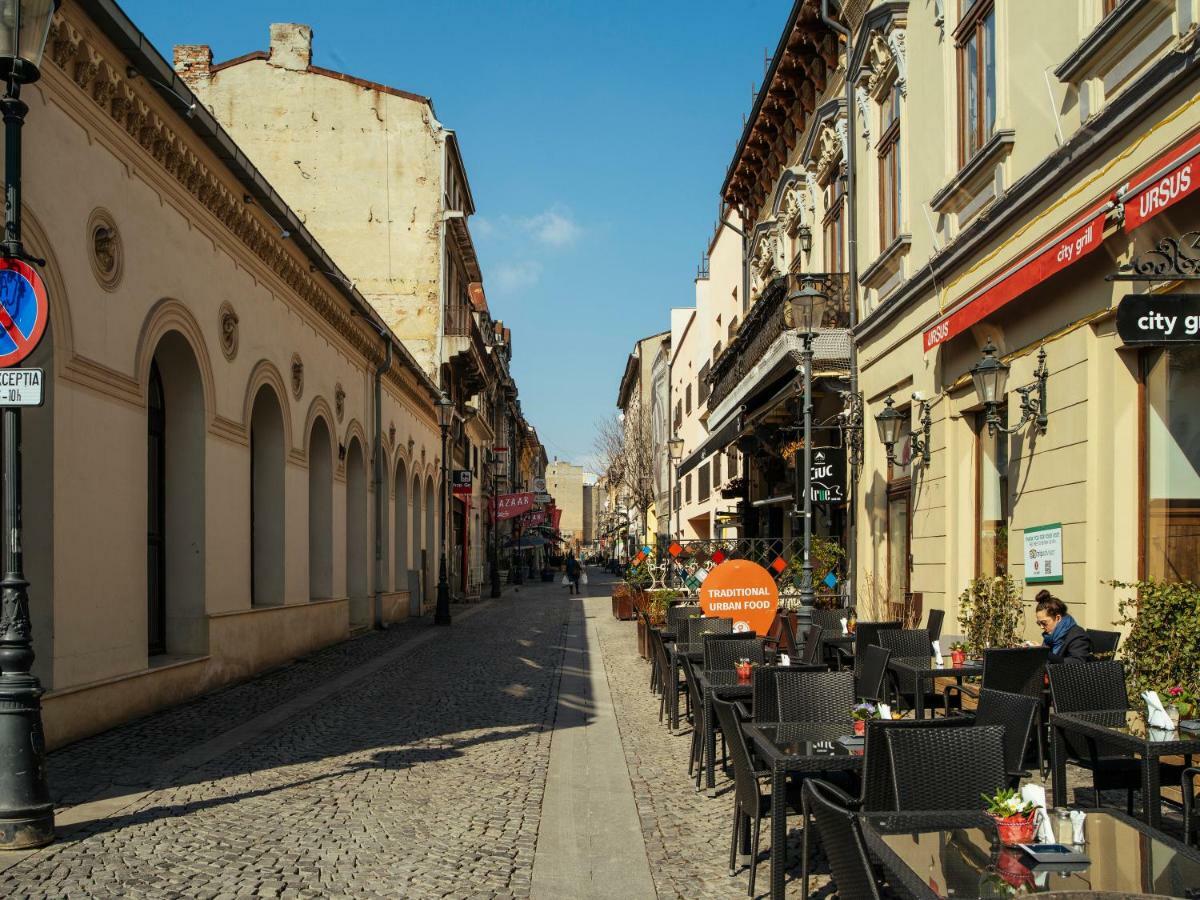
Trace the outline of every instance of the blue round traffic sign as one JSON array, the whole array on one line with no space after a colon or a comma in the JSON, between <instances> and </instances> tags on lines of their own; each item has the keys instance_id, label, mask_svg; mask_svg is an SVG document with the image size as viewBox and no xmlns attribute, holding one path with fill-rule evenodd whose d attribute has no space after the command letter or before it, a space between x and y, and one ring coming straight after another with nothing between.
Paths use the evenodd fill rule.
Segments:
<instances>
[{"instance_id":1,"label":"blue round traffic sign","mask_svg":"<svg viewBox=\"0 0 1200 900\"><path fill-rule=\"evenodd\" d=\"M34 269L22 260L11 258L0 258L0 369L18 365L35 350L44 335L49 318L48 297L43 280Z\"/></svg>"}]
</instances>

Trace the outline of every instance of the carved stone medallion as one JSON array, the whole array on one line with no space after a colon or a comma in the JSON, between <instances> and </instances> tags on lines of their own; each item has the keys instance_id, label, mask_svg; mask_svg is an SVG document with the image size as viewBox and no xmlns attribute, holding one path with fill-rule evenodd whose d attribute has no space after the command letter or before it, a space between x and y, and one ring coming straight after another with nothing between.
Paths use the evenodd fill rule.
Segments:
<instances>
[{"instance_id":1,"label":"carved stone medallion","mask_svg":"<svg viewBox=\"0 0 1200 900\"><path fill-rule=\"evenodd\" d=\"M111 214L103 208L96 208L90 215L87 226L87 244L91 266L98 283L107 291L115 290L120 280L123 269L123 256L121 238Z\"/></svg>"},{"instance_id":2,"label":"carved stone medallion","mask_svg":"<svg viewBox=\"0 0 1200 900\"><path fill-rule=\"evenodd\" d=\"M231 305L226 302L221 305L219 313L219 340L222 351L226 358L231 361L235 358L238 347L238 328L239 318Z\"/></svg>"},{"instance_id":3,"label":"carved stone medallion","mask_svg":"<svg viewBox=\"0 0 1200 900\"><path fill-rule=\"evenodd\" d=\"M335 388L335 412L338 422L343 420L345 408L345 391L339 382Z\"/></svg>"},{"instance_id":4,"label":"carved stone medallion","mask_svg":"<svg viewBox=\"0 0 1200 900\"><path fill-rule=\"evenodd\" d=\"M304 376L304 365L302 360L298 353L292 355L291 364L291 375L292 389L295 399L299 400L303 394Z\"/></svg>"}]
</instances>

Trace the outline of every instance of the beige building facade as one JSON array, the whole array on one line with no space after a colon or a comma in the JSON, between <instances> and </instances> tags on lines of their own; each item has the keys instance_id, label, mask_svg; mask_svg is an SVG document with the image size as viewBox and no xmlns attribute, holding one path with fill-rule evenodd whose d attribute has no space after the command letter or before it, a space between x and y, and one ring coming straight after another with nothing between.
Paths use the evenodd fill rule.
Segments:
<instances>
[{"instance_id":1,"label":"beige building facade","mask_svg":"<svg viewBox=\"0 0 1200 900\"><path fill-rule=\"evenodd\" d=\"M439 540L440 436L434 405L440 387L266 179L204 107L185 115L193 98L183 81L171 82L170 66L111 4L78 1L64 6L54 20L41 81L24 95L31 108L25 132L24 219L27 248L47 261L43 271L51 300L51 327L33 362L48 372L47 403L25 415L25 558L48 745L52 748L276 665L370 627L430 608ZM475 430L470 439L485 444L488 432Z\"/></svg>"},{"instance_id":2,"label":"beige building facade","mask_svg":"<svg viewBox=\"0 0 1200 900\"><path fill-rule=\"evenodd\" d=\"M547 492L553 497L556 505L561 512L559 529L566 546L577 550L585 541L584 467L555 459L546 467L545 474Z\"/></svg>"},{"instance_id":3,"label":"beige building facade","mask_svg":"<svg viewBox=\"0 0 1200 900\"><path fill-rule=\"evenodd\" d=\"M723 188L724 201L746 221L751 304L741 327L752 374L797 325L781 298L811 272L844 310L855 345L844 374L823 366L822 342L840 338L822 332L816 346L817 422L837 424L822 439L845 448L847 501L827 521L849 550L855 601L874 615L937 606L955 620L960 593L978 576L1010 575L1029 601L1044 587L1068 602L1081 624L1112 629L1121 593L1110 582L1139 579L1196 580L1200 575L1200 446L1186 410L1196 403L1195 343L1134 340L1118 331L1118 307L1127 299L1187 312L1200 256L1196 161L1200 146L1200 52L1193 37L1200 12L1194 0L1061 3L985 0L940 3L862 2L843 4L844 17L828 22L816 0L795 3ZM1009 369L1007 389L991 404L977 392L970 374L992 350ZM882 445L875 418L889 406L902 413L903 431L891 449ZM789 445L768 436L760 457ZM1026 634L1037 636L1030 607Z\"/></svg>"}]
</instances>

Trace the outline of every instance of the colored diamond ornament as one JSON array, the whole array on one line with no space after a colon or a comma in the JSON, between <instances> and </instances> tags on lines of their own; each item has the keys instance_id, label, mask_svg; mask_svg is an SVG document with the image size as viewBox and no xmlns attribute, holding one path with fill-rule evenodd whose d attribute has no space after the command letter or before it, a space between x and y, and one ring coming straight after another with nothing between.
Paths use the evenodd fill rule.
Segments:
<instances>
[{"instance_id":1,"label":"colored diamond ornament","mask_svg":"<svg viewBox=\"0 0 1200 900\"><path fill-rule=\"evenodd\" d=\"M787 564L782 557L778 557L771 563L771 567L777 574L781 574L787 566Z\"/></svg>"},{"instance_id":2,"label":"colored diamond ornament","mask_svg":"<svg viewBox=\"0 0 1200 900\"><path fill-rule=\"evenodd\" d=\"M824 584L831 590L833 590L837 587L838 581L833 571L830 571L823 580Z\"/></svg>"},{"instance_id":3,"label":"colored diamond ornament","mask_svg":"<svg viewBox=\"0 0 1200 900\"><path fill-rule=\"evenodd\" d=\"M709 573L707 569L700 568L694 573L693 577L701 583L707 578Z\"/></svg>"},{"instance_id":4,"label":"colored diamond ornament","mask_svg":"<svg viewBox=\"0 0 1200 900\"><path fill-rule=\"evenodd\" d=\"M726 555L722 550L718 550L713 553L711 559L715 564L719 564L726 559Z\"/></svg>"},{"instance_id":5,"label":"colored diamond ornament","mask_svg":"<svg viewBox=\"0 0 1200 900\"><path fill-rule=\"evenodd\" d=\"M680 553L682 553L683 548L677 542L673 542L668 549L668 551L672 557L678 557Z\"/></svg>"}]
</instances>

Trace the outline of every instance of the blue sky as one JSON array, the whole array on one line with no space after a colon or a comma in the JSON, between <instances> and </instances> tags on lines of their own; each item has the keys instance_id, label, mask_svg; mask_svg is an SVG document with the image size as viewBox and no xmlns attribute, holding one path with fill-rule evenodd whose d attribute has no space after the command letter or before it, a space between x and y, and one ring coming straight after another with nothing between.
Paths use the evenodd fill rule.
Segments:
<instances>
[{"instance_id":1,"label":"blue sky","mask_svg":"<svg viewBox=\"0 0 1200 900\"><path fill-rule=\"evenodd\" d=\"M550 456L581 461L592 455L594 424L614 412L618 381L634 339L669 328L669 308L693 303L695 272L716 220L719 190L764 68L764 51L773 51L791 5L790 0L614 0L604 4L567 0L484 0L428 2L346 0L336 4L306 0L208 0L204 3L122 0L124 10L168 58L175 43L209 43L218 61L268 46L268 25L275 21L303 22L314 27L314 63L432 97L439 120L458 134L478 210L472 224L492 313L514 329L514 368L526 417L536 426Z\"/></svg>"}]
</instances>

